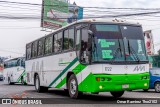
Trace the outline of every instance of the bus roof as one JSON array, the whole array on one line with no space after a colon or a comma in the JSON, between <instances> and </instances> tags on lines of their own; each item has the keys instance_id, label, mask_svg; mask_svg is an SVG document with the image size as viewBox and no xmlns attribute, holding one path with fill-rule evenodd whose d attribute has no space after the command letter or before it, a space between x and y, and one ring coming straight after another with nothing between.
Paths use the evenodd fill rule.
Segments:
<instances>
[{"instance_id":1,"label":"bus roof","mask_svg":"<svg viewBox=\"0 0 160 107\"><path fill-rule=\"evenodd\" d=\"M5 60L4 62L11 61L9 60L14 60L22 58L26 58L24 57L19 57L15 58L10 58Z\"/></svg>"},{"instance_id":2,"label":"bus roof","mask_svg":"<svg viewBox=\"0 0 160 107\"><path fill-rule=\"evenodd\" d=\"M75 24L82 23L105 23L118 24L122 24L135 25L141 26L141 24L137 23L130 22L116 19L81 19L83 20L79 20L70 24L68 24L68 25L58 29L53 32L51 33L53 33L60 30Z\"/></svg>"},{"instance_id":3,"label":"bus roof","mask_svg":"<svg viewBox=\"0 0 160 107\"><path fill-rule=\"evenodd\" d=\"M61 28L57 29L50 33L42 37L32 41L32 42L27 43L27 45L35 41L45 37L48 35L52 34L65 28L76 24L83 23L106 23L115 24L119 24L134 25L141 26L141 24L137 23L130 22L116 19L110 19L112 18L108 19L84 19L76 21Z\"/></svg>"}]
</instances>

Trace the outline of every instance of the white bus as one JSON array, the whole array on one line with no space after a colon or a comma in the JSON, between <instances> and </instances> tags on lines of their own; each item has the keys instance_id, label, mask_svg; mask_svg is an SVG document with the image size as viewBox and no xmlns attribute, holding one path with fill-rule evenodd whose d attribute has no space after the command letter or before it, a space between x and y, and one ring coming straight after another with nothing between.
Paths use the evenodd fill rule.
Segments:
<instances>
[{"instance_id":1,"label":"white bus","mask_svg":"<svg viewBox=\"0 0 160 107\"><path fill-rule=\"evenodd\" d=\"M149 64L146 52L143 33L141 25L137 24L127 23L116 20L99 20L96 19L92 20L83 20L75 22L52 33L48 35L34 41L26 45L26 62L27 84L35 84L35 89L39 92L46 91L52 87L67 90L71 98L76 98L80 96L83 92L87 92L97 94L100 92L110 92L115 97L121 97L125 90L148 89L149 83Z\"/></svg>"},{"instance_id":2,"label":"white bus","mask_svg":"<svg viewBox=\"0 0 160 107\"><path fill-rule=\"evenodd\" d=\"M26 79L25 64L25 57L17 57L19 58L10 59L5 61L4 64L3 77L4 75L4 82L9 84L10 85L14 84L15 83L19 83L26 84Z\"/></svg>"}]
</instances>

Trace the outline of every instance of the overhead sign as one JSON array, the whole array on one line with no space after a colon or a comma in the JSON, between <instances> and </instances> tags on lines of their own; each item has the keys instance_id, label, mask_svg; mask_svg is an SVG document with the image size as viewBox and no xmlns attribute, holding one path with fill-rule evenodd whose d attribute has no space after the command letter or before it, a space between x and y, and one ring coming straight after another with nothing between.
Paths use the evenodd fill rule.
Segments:
<instances>
[{"instance_id":1,"label":"overhead sign","mask_svg":"<svg viewBox=\"0 0 160 107\"><path fill-rule=\"evenodd\" d=\"M154 49L153 36L151 30L147 30L149 31L145 31L144 33L145 39L145 43L148 56L149 55L153 55L154 53Z\"/></svg>"},{"instance_id":2,"label":"overhead sign","mask_svg":"<svg viewBox=\"0 0 160 107\"><path fill-rule=\"evenodd\" d=\"M42 12L41 27L53 29L62 28L60 27L66 26L66 25L75 21L83 18L83 8L79 7L74 3L75 4L69 4L67 0L43 0L42 7Z\"/></svg>"}]
</instances>

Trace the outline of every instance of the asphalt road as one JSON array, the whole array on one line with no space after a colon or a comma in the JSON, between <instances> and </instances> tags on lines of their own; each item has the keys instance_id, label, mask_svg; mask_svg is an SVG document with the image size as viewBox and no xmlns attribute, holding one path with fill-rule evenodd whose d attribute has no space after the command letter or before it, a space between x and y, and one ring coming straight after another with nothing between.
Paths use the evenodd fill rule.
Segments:
<instances>
[{"instance_id":1,"label":"asphalt road","mask_svg":"<svg viewBox=\"0 0 160 107\"><path fill-rule=\"evenodd\" d=\"M143 92L142 90L130 91L126 91L124 95L119 99L114 99L108 92L102 93L98 94L100 95L95 95L87 93L86 93L79 99L78 100L72 99L69 98L67 93L65 91L56 89L48 89L50 90L46 93L37 93L35 90L34 86L28 86L19 84L11 85L5 84L2 82L0 82L0 98L39 98L52 98L46 100L48 101L52 99L52 103L57 104L66 104L61 106L65 107L65 106L69 107L74 104L76 104L76 107L81 107L85 106L92 107L102 106L102 107L107 105L107 107L111 107L118 106L122 107L129 106L137 106L137 104L117 104L118 100L121 101L131 100L132 101L138 100L146 98L153 99L151 98L160 99L160 93L155 93L154 90L149 90L149 92ZM151 106L151 104L139 104L140 107L147 106ZM152 106L159 107L160 104L152 104ZM40 105L36 107L43 107L45 106ZM21 105L16 105L16 107L21 107ZM23 107L25 107L28 105L23 105ZM47 107L49 107L49 105L44 105ZM32 105L30 105L30 107L34 106ZM53 107L53 105L51 106ZM8 107L7 105L6 107ZM1 104L0 106L1 107Z\"/></svg>"}]
</instances>

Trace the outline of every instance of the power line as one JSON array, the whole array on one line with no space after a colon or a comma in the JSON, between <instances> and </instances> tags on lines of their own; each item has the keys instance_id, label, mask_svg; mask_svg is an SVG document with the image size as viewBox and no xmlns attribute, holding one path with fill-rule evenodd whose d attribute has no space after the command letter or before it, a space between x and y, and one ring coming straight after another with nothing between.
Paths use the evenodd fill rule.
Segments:
<instances>
[{"instance_id":1,"label":"power line","mask_svg":"<svg viewBox=\"0 0 160 107\"><path fill-rule=\"evenodd\" d=\"M20 13L6 13L8 12L4 13L6 12L1 12L0 15L5 15L14 17L14 15L18 16L18 14L21 18L21 16L25 17L29 16L36 17L41 17L41 15L39 14L32 14L24 13L26 14Z\"/></svg>"},{"instance_id":2,"label":"power line","mask_svg":"<svg viewBox=\"0 0 160 107\"><path fill-rule=\"evenodd\" d=\"M8 52L18 54L23 54L25 53L21 53L13 51L8 50L0 49L0 52Z\"/></svg>"},{"instance_id":3,"label":"power line","mask_svg":"<svg viewBox=\"0 0 160 107\"><path fill-rule=\"evenodd\" d=\"M28 27L16 28L17 27L13 28L1 28L0 26L0 29L8 29L6 30L11 29L40 29L42 27Z\"/></svg>"},{"instance_id":4,"label":"power line","mask_svg":"<svg viewBox=\"0 0 160 107\"><path fill-rule=\"evenodd\" d=\"M91 7L79 6L85 8L89 8L94 9L92 8L101 9L116 9L123 10L121 9L125 10L123 9L130 10L160 10L160 8L113 8L99 7ZM29 3L18 2L4 1L0 1L1 3L5 3L18 4L26 5L39 6L43 6L41 5L43 4ZM68 6L64 6L54 5L42 5L44 6L53 6L64 7L68 7ZM71 7L78 7L76 6L70 6Z\"/></svg>"},{"instance_id":5,"label":"power line","mask_svg":"<svg viewBox=\"0 0 160 107\"><path fill-rule=\"evenodd\" d=\"M33 8L24 8L24 7L20 7L19 6L17 7L17 5L14 6L14 5L11 5L11 6L8 5L6 6L5 5L0 5L1 7L10 7L10 8L16 8L16 9L25 9L25 10L32 10L32 11L41 11L41 8L38 9L36 9L35 8L33 9ZM16 7L15 7L16 6Z\"/></svg>"},{"instance_id":6,"label":"power line","mask_svg":"<svg viewBox=\"0 0 160 107\"><path fill-rule=\"evenodd\" d=\"M120 14L120 12L115 12L115 11L104 11L104 12L102 11L101 12L103 12L103 14L104 14L104 12L109 12L110 14L112 14L112 13L119 13L119 15L111 15L111 16L108 15L100 16L99 17L87 17L87 13L86 16L84 16L86 18L124 17L124 16L142 15L143 14L143 15L151 14L152 13L152 14L159 13L159 12L144 12L144 13L134 13L134 14ZM159 10L159 8L149 8L149 9L146 9L146 8L106 8L106 7L84 7L84 8L90 8L90 9L94 9L95 8L97 9L97 8L105 8L105 9L111 9L113 10L116 9L117 10L117 9L124 10L124 9L127 9L128 10L129 9L130 10L130 9L133 9L133 10L136 9L137 10L139 9L139 10ZM34 4L34 3L10 2L10 1L0 1L0 3L12 3L13 4L14 3L14 4L25 4L26 5L27 4L27 5L41 5L41 4ZM24 19L24 16L22 18L17 17L18 19ZM100 10L97 10L97 13L100 13ZM30 17L29 18L28 17L26 18L26 16L25 17L26 19L31 19ZM32 19L35 19L35 17L33 18ZM62 18L59 18L59 19L62 19ZM51 5L54 6L54 5ZM91 12L91 11L90 11ZM89 15L88 15L89 16ZM37 18L36 19L37 19Z\"/></svg>"},{"instance_id":7,"label":"power line","mask_svg":"<svg viewBox=\"0 0 160 107\"><path fill-rule=\"evenodd\" d=\"M32 3L28 3L18 2L4 1L0 1L1 3L5 3L16 4L29 5L37 6L41 6L41 4Z\"/></svg>"},{"instance_id":8,"label":"power line","mask_svg":"<svg viewBox=\"0 0 160 107\"><path fill-rule=\"evenodd\" d=\"M148 12L138 13L128 14L124 14L120 15L122 14L118 15L105 15L94 17L90 17L92 16L86 17L84 15L84 19L95 18L111 18L120 17L124 17L128 16L126 17L131 16L143 16L147 14L151 14L149 15L153 14L160 13L160 11L155 11L153 12ZM38 16L32 17L34 16L19 16L21 17L14 16L10 17L12 16L0 16L0 18L11 19L38 19L42 18ZM62 18L60 17L56 19L69 19L66 17L67 18Z\"/></svg>"}]
</instances>

